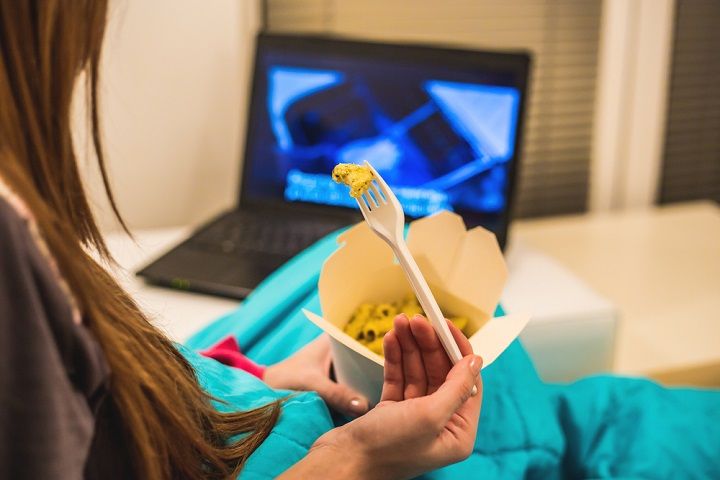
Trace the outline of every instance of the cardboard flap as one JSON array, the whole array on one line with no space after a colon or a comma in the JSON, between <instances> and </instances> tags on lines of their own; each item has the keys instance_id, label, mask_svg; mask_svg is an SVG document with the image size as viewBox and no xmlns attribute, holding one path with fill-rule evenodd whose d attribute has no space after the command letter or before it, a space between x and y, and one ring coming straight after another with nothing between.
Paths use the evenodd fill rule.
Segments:
<instances>
[{"instance_id":1,"label":"cardboard flap","mask_svg":"<svg viewBox=\"0 0 720 480\"><path fill-rule=\"evenodd\" d=\"M458 248L454 262L445 283L447 289L457 296L469 300L488 316L492 316L499 300L508 276L507 267L495 235L491 232L481 227L476 227L465 234Z\"/></svg>"},{"instance_id":2,"label":"cardboard flap","mask_svg":"<svg viewBox=\"0 0 720 480\"><path fill-rule=\"evenodd\" d=\"M410 225L407 238L408 247L429 284L442 285L452 272L456 252L462 243L467 230L461 216L448 211L441 211L430 216L413 221Z\"/></svg>"},{"instance_id":3,"label":"cardboard flap","mask_svg":"<svg viewBox=\"0 0 720 480\"><path fill-rule=\"evenodd\" d=\"M513 314L502 317L495 317L485 324L482 329L472 336L469 340L475 354L480 355L483 359L483 369L491 364L510 344L521 332L530 320L530 315L524 314Z\"/></svg>"},{"instance_id":4,"label":"cardboard flap","mask_svg":"<svg viewBox=\"0 0 720 480\"><path fill-rule=\"evenodd\" d=\"M479 226L467 232L461 216L448 211L442 211L433 215L411 222L407 240L409 248L430 285L442 285L455 296L469 301L474 307L483 312L486 318L491 318L499 300L507 278L507 268L495 235L491 232Z\"/></svg>"},{"instance_id":5,"label":"cardboard flap","mask_svg":"<svg viewBox=\"0 0 720 480\"><path fill-rule=\"evenodd\" d=\"M336 326L323 318L305 309L301 310L308 320L309 320L335 340L352 350L382 366L384 365L384 358L365 347Z\"/></svg>"},{"instance_id":6,"label":"cardboard flap","mask_svg":"<svg viewBox=\"0 0 720 480\"><path fill-rule=\"evenodd\" d=\"M366 223L362 222L347 230L338 237L339 248L324 261L318 283L320 302L323 316L338 321L346 322L352 312L358 305L357 299L366 297L364 292L370 288L372 278L377 276L377 272L393 265L393 253L382 240L374 234Z\"/></svg>"},{"instance_id":7,"label":"cardboard flap","mask_svg":"<svg viewBox=\"0 0 720 480\"><path fill-rule=\"evenodd\" d=\"M366 222L361 221L338 235L337 240L338 245L341 247L345 246L349 244L352 248L353 245L363 244L363 250L366 251L369 249L381 251L385 251L384 242L374 233ZM366 245L363 242L371 242ZM389 255L383 255L386 257Z\"/></svg>"}]
</instances>

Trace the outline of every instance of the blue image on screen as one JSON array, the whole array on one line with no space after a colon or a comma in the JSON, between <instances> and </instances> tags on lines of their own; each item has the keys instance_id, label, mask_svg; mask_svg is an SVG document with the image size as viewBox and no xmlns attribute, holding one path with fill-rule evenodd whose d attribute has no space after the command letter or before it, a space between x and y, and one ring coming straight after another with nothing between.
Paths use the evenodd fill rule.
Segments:
<instances>
[{"instance_id":1,"label":"blue image on screen","mask_svg":"<svg viewBox=\"0 0 720 480\"><path fill-rule=\"evenodd\" d=\"M274 64L266 69L266 104L274 166L270 170L284 177L271 180L281 184L282 194L286 200L357 208L346 187L332 182L330 172L336 164L370 162L389 183L408 215L420 218L441 209L470 211L490 214L502 211L506 206L507 164L513 159L521 93L513 87L456 81L424 75L409 82L400 76L388 78L387 72L374 72L300 67Z\"/></svg>"}]
</instances>

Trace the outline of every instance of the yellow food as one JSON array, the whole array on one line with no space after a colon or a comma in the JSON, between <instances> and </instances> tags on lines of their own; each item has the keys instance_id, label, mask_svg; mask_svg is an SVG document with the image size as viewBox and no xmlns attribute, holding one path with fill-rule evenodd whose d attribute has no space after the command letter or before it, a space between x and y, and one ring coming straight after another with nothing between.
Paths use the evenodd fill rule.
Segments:
<instances>
[{"instance_id":1,"label":"yellow food","mask_svg":"<svg viewBox=\"0 0 720 480\"><path fill-rule=\"evenodd\" d=\"M341 163L336 165L332 172L332 178L335 182L344 184L350 187L350 195L354 198L358 198L369 189L373 178L373 173L367 166Z\"/></svg>"},{"instance_id":2,"label":"yellow food","mask_svg":"<svg viewBox=\"0 0 720 480\"><path fill-rule=\"evenodd\" d=\"M460 330L464 332L467 327L468 321L469 320L465 317L454 317L450 319L453 324Z\"/></svg>"},{"instance_id":3,"label":"yellow food","mask_svg":"<svg viewBox=\"0 0 720 480\"><path fill-rule=\"evenodd\" d=\"M362 317L353 316L346 326L345 325L344 331L353 338L360 339L364 338L363 330L365 325L367 321L367 317L361 318Z\"/></svg>"},{"instance_id":4,"label":"yellow food","mask_svg":"<svg viewBox=\"0 0 720 480\"><path fill-rule=\"evenodd\" d=\"M403 313L405 313L410 319L416 315L424 315L423 311L414 295L409 295L400 303L399 310Z\"/></svg>"},{"instance_id":5,"label":"yellow food","mask_svg":"<svg viewBox=\"0 0 720 480\"><path fill-rule=\"evenodd\" d=\"M353 313L349 321L344 328L345 332L378 355L383 355L383 338L393 327L393 319L402 312L410 318L418 314L425 315L414 295L410 295L398 302L377 304L365 303L361 304ZM466 317L457 316L449 318L454 325L466 336L470 337L468 329L469 323Z\"/></svg>"},{"instance_id":6,"label":"yellow food","mask_svg":"<svg viewBox=\"0 0 720 480\"><path fill-rule=\"evenodd\" d=\"M363 327L363 337L365 341L372 342L379 338L381 338L393 328L393 322L394 316L387 316L369 320Z\"/></svg>"},{"instance_id":7,"label":"yellow food","mask_svg":"<svg viewBox=\"0 0 720 480\"><path fill-rule=\"evenodd\" d=\"M366 345L370 350L379 355L383 356L384 352L383 351L383 337L379 337L374 340L374 341L369 343Z\"/></svg>"}]
</instances>

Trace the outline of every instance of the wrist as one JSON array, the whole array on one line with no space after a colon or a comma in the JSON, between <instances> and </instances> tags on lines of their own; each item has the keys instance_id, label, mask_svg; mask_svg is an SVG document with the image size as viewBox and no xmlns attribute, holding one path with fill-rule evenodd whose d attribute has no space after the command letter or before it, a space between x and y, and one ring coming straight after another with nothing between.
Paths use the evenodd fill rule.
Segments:
<instances>
[{"instance_id":1,"label":"wrist","mask_svg":"<svg viewBox=\"0 0 720 480\"><path fill-rule=\"evenodd\" d=\"M331 480L358 480L373 478L371 463L363 451L353 444L342 427L338 427L325 434L316 441L303 459L284 474L281 478L287 480L291 479L320 478Z\"/></svg>"},{"instance_id":2,"label":"wrist","mask_svg":"<svg viewBox=\"0 0 720 480\"><path fill-rule=\"evenodd\" d=\"M331 459L331 463L327 463L333 471L331 478L346 479L363 479L374 478L371 474L373 470L373 460L363 447L362 443L355 440L347 427L343 426L332 430L321 437L314 443L310 451L319 456Z\"/></svg>"},{"instance_id":3,"label":"wrist","mask_svg":"<svg viewBox=\"0 0 720 480\"><path fill-rule=\"evenodd\" d=\"M387 464L388 457L393 457L390 452L373 449L374 444L369 445L367 441L356 437L352 427L353 421L344 426L333 429L318 439L309 451L324 463L324 470L318 472L320 478L358 480L399 480L410 478L415 475L409 475L402 468L398 469L397 465Z\"/></svg>"}]
</instances>

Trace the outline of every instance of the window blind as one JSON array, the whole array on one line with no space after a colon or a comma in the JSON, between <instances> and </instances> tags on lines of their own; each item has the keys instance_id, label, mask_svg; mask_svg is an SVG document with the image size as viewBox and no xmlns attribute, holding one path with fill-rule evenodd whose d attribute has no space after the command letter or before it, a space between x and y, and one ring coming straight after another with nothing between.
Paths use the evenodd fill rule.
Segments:
<instances>
[{"instance_id":1,"label":"window blind","mask_svg":"<svg viewBox=\"0 0 720 480\"><path fill-rule=\"evenodd\" d=\"M382 41L413 41L491 50L527 50L533 52L533 70L526 114L524 143L514 215L524 217L585 211L586 207L601 7L601 0L447 0L440 2L433 0L266 0L266 28L272 32L319 33Z\"/></svg>"},{"instance_id":2,"label":"window blind","mask_svg":"<svg viewBox=\"0 0 720 480\"><path fill-rule=\"evenodd\" d=\"M700 199L710 199L720 202L720 81L720 9L720 3L716 0L678 0L676 4L676 19L668 109L666 135L660 191L660 202L664 203Z\"/></svg>"}]
</instances>

